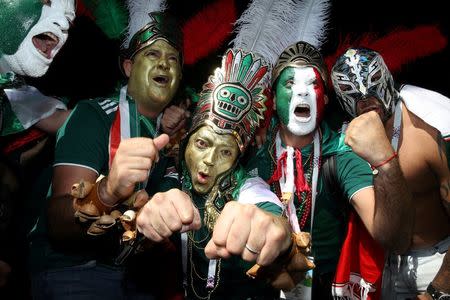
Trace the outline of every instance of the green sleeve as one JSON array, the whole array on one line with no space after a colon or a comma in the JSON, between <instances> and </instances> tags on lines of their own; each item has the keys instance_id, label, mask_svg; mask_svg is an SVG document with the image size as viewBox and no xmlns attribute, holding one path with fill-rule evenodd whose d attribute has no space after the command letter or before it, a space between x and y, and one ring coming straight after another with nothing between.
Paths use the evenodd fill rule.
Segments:
<instances>
[{"instance_id":1,"label":"green sleeve","mask_svg":"<svg viewBox=\"0 0 450 300\"><path fill-rule=\"evenodd\" d=\"M368 187L373 186L373 177L371 169L368 163L364 160L351 151L347 151L336 156L337 174L341 189L346 199L350 200L355 193L360 190Z\"/></svg>"},{"instance_id":2,"label":"green sleeve","mask_svg":"<svg viewBox=\"0 0 450 300\"><path fill-rule=\"evenodd\" d=\"M278 206L270 202L262 202L257 204L256 205L256 206L267 212L269 212L275 215L281 215L282 210L281 207Z\"/></svg>"},{"instance_id":3,"label":"green sleeve","mask_svg":"<svg viewBox=\"0 0 450 300\"><path fill-rule=\"evenodd\" d=\"M102 115L102 111L95 109L96 103L90 103L86 100L78 104L64 124L58 132L55 153L55 165L64 164L70 164L83 166L94 170L98 173L105 172L108 168L108 144L110 123L106 117Z\"/></svg>"}]
</instances>

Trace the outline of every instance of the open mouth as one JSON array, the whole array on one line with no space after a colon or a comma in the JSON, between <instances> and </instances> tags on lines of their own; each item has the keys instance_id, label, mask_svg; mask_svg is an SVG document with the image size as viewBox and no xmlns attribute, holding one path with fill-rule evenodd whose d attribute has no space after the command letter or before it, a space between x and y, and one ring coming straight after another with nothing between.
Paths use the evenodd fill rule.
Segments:
<instances>
[{"instance_id":1,"label":"open mouth","mask_svg":"<svg viewBox=\"0 0 450 300\"><path fill-rule=\"evenodd\" d=\"M49 59L53 58L52 57L52 52L58 44L59 40L57 36L50 32L46 32L33 36L32 40L33 44L39 52L40 53L45 57Z\"/></svg>"},{"instance_id":2,"label":"open mouth","mask_svg":"<svg viewBox=\"0 0 450 300\"><path fill-rule=\"evenodd\" d=\"M165 85L169 83L169 77L167 76L162 75L158 75L158 76L153 77L153 80L160 85Z\"/></svg>"},{"instance_id":3,"label":"open mouth","mask_svg":"<svg viewBox=\"0 0 450 300\"><path fill-rule=\"evenodd\" d=\"M203 184L207 183L210 176L206 173L202 172L198 172L198 182L202 184Z\"/></svg>"},{"instance_id":4,"label":"open mouth","mask_svg":"<svg viewBox=\"0 0 450 300\"><path fill-rule=\"evenodd\" d=\"M310 116L310 106L307 104L299 104L301 105L297 105L294 111L295 116L298 118L309 118Z\"/></svg>"}]
</instances>

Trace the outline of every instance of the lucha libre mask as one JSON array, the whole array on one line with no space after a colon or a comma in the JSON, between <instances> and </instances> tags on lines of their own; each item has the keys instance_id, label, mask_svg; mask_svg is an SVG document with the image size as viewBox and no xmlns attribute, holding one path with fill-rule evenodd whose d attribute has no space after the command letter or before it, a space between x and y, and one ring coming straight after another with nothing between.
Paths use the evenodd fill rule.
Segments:
<instances>
[{"instance_id":1,"label":"lucha libre mask","mask_svg":"<svg viewBox=\"0 0 450 300\"><path fill-rule=\"evenodd\" d=\"M368 98L372 96L378 99L382 105L386 119L390 116L395 108L395 104L398 100L398 92L395 90L393 78L382 58L380 54L373 50L362 48L350 48L341 56L337 60L332 69L331 76L335 92L342 107L347 113L353 117L357 117L357 102Z\"/></svg>"}]
</instances>

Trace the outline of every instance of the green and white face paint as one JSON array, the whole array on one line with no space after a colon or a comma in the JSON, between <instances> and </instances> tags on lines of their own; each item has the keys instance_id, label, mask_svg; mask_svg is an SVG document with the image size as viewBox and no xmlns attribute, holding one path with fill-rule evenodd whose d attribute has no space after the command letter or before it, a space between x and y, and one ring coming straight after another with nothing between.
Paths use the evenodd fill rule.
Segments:
<instances>
[{"instance_id":1,"label":"green and white face paint","mask_svg":"<svg viewBox=\"0 0 450 300\"><path fill-rule=\"evenodd\" d=\"M0 0L0 33L3 37L0 47L0 64L1 72L13 71L17 74L35 77L44 75L56 55L67 40L69 27L75 16L75 9L74 0L52 0L45 4L41 1L33 0L18 0L14 1L6 0Z\"/></svg>"},{"instance_id":2,"label":"green and white face paint","mask_svg":"<svg viewBox=\"0 0 450 300\"><path fill-rule=\"evenodd\" d=\"M287 126L288 130L295 135L300 136L306 135L314 131L320 121L318 117L322 115L324 104L324 92L323 85L319 76L313 67L304 67L302 68L288 67L282 71L276 84L276 107L277 113L282 123Z\"/></svg>"}]
</instances>

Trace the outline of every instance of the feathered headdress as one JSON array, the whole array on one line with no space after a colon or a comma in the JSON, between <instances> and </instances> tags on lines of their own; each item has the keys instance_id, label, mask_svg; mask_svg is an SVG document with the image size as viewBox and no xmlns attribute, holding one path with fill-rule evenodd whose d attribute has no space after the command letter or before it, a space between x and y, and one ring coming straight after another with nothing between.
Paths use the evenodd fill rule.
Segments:
<instances>
[{"instance_id":1,"label":"feathered headdress","mask_svg":"<svg viewBox=\"0 0 450 300\"><path fill-rule=\"evenodd\" d=\"M329 16L330 0L306 0L298 2L295 10L291 13L295 21L295 26L287 28L286 30L294 30L288 35L292 38L290 41L280 56L274 67L272 75L272 83L276 81L282 70L288 67L311 66L317 69L322 78L324 83L328 83L327 69L319 50L326 37L326 26Z\"/></svg>"},{"instance_id":2,"label":"feathered headdress","mask_svg":"<svg viewBox=\"0 0 450 300\"><path fill-rule=\"evenodd\" d=\"M168 15L162 12L166 7L165 1L161 0L128 0L127 4L129 11L129 24L127 30L127 37L126 37L123 45L124 51L124 56L131 59L137 52L143 48L148 46L159 39L163 39L182 53L182 36L181 31L175 19Z\"/></svg>"},{"instance_id":3,"label":"feathered headdress","mask_svg":"<svg viewBox=\"0 0 450 300\"><path fill-rule=\"evenodd\" d=\"M215 70L214 75L209 77L209 81L204 85L197 108L193 118L192 132L204 124L211 126L215 131L221 134L230 133L234 136L242 153L248 144L266 109L264 103L266 99L263 92L267 85L268 74L269 66L263 59L249 52L239 50L229 49L226 53L222 60L222 67Z\"/></svg>"}]
</instances>

